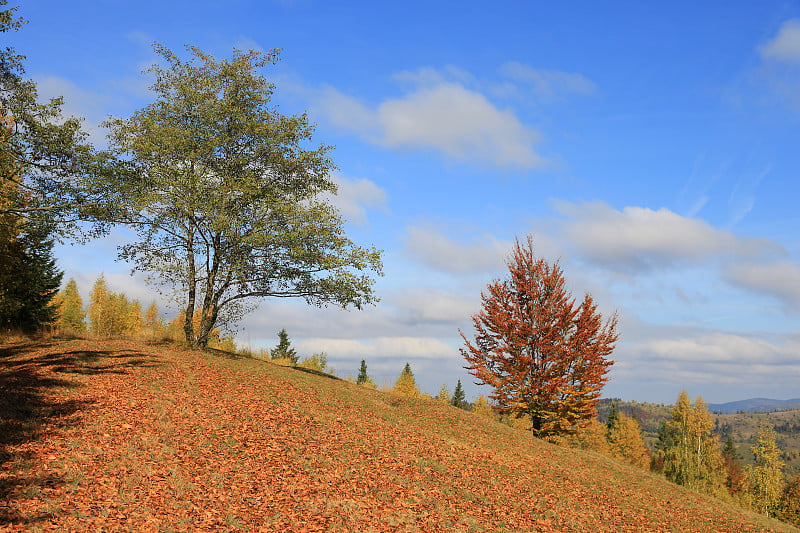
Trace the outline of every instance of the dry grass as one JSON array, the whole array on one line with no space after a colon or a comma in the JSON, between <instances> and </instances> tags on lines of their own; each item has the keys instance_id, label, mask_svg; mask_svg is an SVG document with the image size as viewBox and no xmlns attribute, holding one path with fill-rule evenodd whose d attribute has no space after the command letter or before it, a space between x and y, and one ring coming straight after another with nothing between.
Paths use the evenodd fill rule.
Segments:
<instances>
[{"instance_id":1,"label":"dry grass","mask_svg":"<svg viewBox=\"0 0 800 533\"><path fill-rule=\"evenodd\" d=\"M123 341L71 340L0 346L0 447L0 531L128 531L632 531L798 531L663 481L660 477L591 453L559 448L502 425L433 400L404 398L294 368L238 357Z\"/></svg>"},{"instance_id":2,"label":"dry grass","mask_svg":"<svg viewBox=\"0 0 800 533\"><path fill-rule=\"evenodd\" d=\"M32 338L32 336L17 330L0 330L0 345L8 345L19 344L25 342L29 342Z\"/></svg>"}]
</instances>

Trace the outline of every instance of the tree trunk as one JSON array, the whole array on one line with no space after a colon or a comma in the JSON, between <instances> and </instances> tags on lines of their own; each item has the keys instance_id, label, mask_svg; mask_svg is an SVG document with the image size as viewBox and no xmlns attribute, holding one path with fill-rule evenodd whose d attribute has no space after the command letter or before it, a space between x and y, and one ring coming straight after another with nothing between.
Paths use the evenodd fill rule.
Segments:
<instances>
[{"instance_id":1,"label":"tree trunk","mask_svg":"<svg viewBox=\"0 0 800 533\"><path fill-rule=\"evenodd\" d=\"M188 294L184 326L185 340L189 345L196 346L196 342L193 323L196 293L196 270L193 245L194 230L193 223L190 219L187 238L187 258L188 264L187 268L188 286Z\"/></svg>"}]
</instances>

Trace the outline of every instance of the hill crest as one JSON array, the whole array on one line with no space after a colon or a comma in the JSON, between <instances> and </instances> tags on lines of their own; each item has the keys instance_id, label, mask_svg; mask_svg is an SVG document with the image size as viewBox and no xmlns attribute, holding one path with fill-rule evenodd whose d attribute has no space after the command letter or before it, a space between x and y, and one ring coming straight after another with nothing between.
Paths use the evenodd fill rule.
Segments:
<instances>
[{"instance_id":1,"label":"hill crest","mask_svg":"<svg viewBox=\"0 0 800 533\"><path fill-rule=\"evenodd\" d=\"M753 398L749 399L717 404L709 404L708 408L710 412L725 414L734 414L739 412L758 413L763 413L796 409L800 409L800 398L782 400L763 398Z\"/></svg>"}]
</instances>

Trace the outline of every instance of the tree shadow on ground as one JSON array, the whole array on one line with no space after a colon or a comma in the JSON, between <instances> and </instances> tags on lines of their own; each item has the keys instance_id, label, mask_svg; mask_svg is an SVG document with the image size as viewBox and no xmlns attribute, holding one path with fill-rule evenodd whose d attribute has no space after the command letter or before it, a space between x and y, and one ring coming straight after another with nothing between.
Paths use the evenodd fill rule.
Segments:
<instances>
[{"instance_id":1,"label":"tree shadow on ground","mask_svg":"<svg viewBox=\"0 0 800 533\"><path fill-rule=\"evenodd\" d=\"M36 494L43 490L65 484L63 475L34 473L35 458L14 448L29 442L41 440L74 422L76 413L91 408L93 402L69 397L63 393L66 389L75 389L83 385L70 377L75 375L124 374L134 367L151 367L159 365L158 357L133 350L72 350L60 343L34 341L0 347L0 530L4 524L30 524L48 519L48 515L24 516L19 513L15 500L23 499L25 494Z\"/></svg>"}]
</instances>

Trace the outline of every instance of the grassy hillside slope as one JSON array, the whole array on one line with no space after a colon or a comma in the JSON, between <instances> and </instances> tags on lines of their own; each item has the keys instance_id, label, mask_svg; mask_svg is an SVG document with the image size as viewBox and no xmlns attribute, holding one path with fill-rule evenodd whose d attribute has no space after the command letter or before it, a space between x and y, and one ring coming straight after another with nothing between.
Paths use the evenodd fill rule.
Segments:
<instances>
[{"instance_id":1,"label":"grassy hillside slope","mask_svg":"<svg viewBox=\"0 0 800 533\"><path fill-rule=\"evenodd\" d=\"M648 473L590 453L560 448L531 438L528 434L431 400L413 400L366 389L335 379L254 360L118 341L100 342L77 340L0 346L0 531L62 530L149 531L245 530L256 531L797 531L792 528L680 488Z\"/></svg>"}]
</instances>

